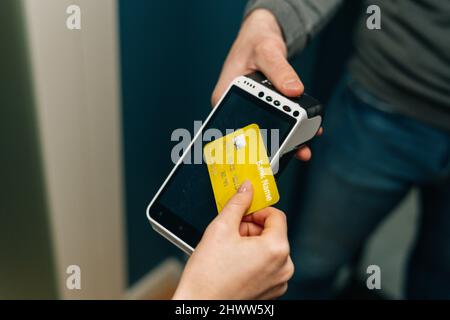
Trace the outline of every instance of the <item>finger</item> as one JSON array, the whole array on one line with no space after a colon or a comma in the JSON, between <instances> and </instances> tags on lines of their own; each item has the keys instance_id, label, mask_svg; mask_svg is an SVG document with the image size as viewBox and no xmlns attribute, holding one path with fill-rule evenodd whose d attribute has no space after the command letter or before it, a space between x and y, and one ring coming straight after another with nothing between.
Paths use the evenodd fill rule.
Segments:
<instances>
[{"instance_id":1,"label":"finger","mask_svg":"<svg viewBox=\"0 0 450 320\"><path fill-rule=\"evenodd\" d=\"M287 225L286 218L285 214L281 211L272 207L269 213L265 218L264 223L264 229L261 236L268 237L272 237L282 241L287 241Z\"/></svg>"},{"instance_id":2,"label":"finger","mask_svg":"<svg viewBox=\"0 0 450 320\"><path fill-rule=\"evenodd\" d=\"M289 256L283 265L277 268L275 273L270 278L266 284L269 288L261 294L257 299L271 299L276 298L284 294L287 290L287 286L288 282L292 277L294 273L295 269L294 265L290 256Z\"/></svg>"},{"instance_id":3,"label":"finger","mask_svg":"<svg viewBox=\"0 0 450 320\"><path fill-rule=\"evenodd\" d=\"M288 289L288 284L286 283L282 283L284 284L281 284L271 288L262 294L259 298L261 300L270 300L278 298L286 293Z\"/></svg>"},{"instance_id":4,"label":"finger","mask_svg":"<svg viewBox=\"0 0 450 320\"><path fill-rule=\"evenodd\" d=\"M232 81L239 75L238 71L234 70L234 68L227 68L227 65L225 65L214 90L211 99L211 103L213 107L215 107L219 101L224 92L225 92Z\"/></svg>"},{"instance_id":5,"label":"finger","mask_svg":"<svg viewBox=\"0 0 450 320\"><path fill-rule=\"evenodd\" d=\"M291 279L294 274L295 270L295 266L294 265L291 257L289 256L284 264L281 268L279 268L280 277L279 280L282 283L287 282Z\"/></svg>"},{"instance_id":6,"label":"finger","mask_svg":"<svg viewBox=\"0 0 450 320\"><path fill-rule=\"evenodd\" d=\"M302 147L297 150L295 155L297 159L298 159L302 161L308 161L312 158L312 154L311 149L307 146L303 146L305 147Z\"/></svg>"},{"instance_id":7,"label":"finger","mask_svg":"<svg viewBox=\"0 0 450 320\"><path fill-rule=\"evenodd\" d=\"M322 135L324 131L323 127L320 127L316 135L319 136L321 136Z\"/></svg>"},{"instance_id":8,"label":"finger","mask_svg":"<svg viewBox=\"0 0 450 320\"><path fill-rule=\"evenodd\" d=\"M242 222L253 222L253 214L245 216L244 216L242 220Z\"/></svg>"},{"instance_id":9,"label":"finger","mask_svg":"<svg viewBox=\"0 0 450 320\"><path fill-rule=\"evenodd\" d=\"M295 155L297 159L301 160L302 161L309 161L312 157L312 153L311 149L307 146L303 146L298 149ZM322 135L324 131L323 127L320 127L317 133L316 132L316 136L320 136Z\"/></svg>"},{"instance_id":10,"label":"finger","mask_svg":"<svg viewBox=\"0 0 450 320\"><path fill-rule=\"evenodd\" d=\"M239 58L235 58L233 53L230 53L230 56L226 60L223 67L218 81L214 90L211 98L211 102L213 107L218 103L220 99L231 83L236 77L250 73L252 70L246 67L246 64L242 63L241 61L246 59Z\"/></svg>"},{"instance_id":11,"label":"finger","mask_svg":"<svg viewBox=\"0 0 450 320\"><path fill-rule=\"evenodd\" d=\"M299 77L293 68L286 59L284 50L277 41L266 41L255 48L255 64L258 69L265 74L265 75L279 91L285 95L291 97L295 97L301 95L304 91L304 87Z\"/></svg>"},{"instance_id":12,"label":"finger","mask_svg":"<svg viewBox=\"0 0 450 320\"><path fill-rule=\"evenodd\" d=\"M241 220L245 222L250 222L254 224L256 224L262 227L264 227L265 220L270 213L271 211L276 209L269 207L260 210L250 215L246 216Z\"/></svg>"},{"instance_id":13,"label":"finger","mask_svg":"<svg viewBox=\"0 0 450 320\"><path fill-rule=\"evenodd\" d=\"M239 230L240 235L244 237L249 237L262 235L261 234L263 230L263 227L254 223L248 222L241 222Z\"/></svg>"},{"instance_id":14,"label":"finger","mask_svg":"<svg viewBox=\"0 0 450 320\"><path fill-rule=\"evenodd\" d=\"M253 198L253 188L250 181L246 180L240 187L237 192L227 203L217 218L218 219L224 222L228 225L234 225L238 228L245 213L250 206Z\"/></svg>"}]
</instances>

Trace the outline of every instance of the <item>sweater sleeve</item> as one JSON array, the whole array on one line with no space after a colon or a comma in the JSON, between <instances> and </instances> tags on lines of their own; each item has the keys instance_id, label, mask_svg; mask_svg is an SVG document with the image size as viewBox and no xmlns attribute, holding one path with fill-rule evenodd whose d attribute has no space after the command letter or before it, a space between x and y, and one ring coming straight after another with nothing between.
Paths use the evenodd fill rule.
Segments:
<instances>
[{"instance_id":1,"label":"sweater sleeve","mask_svg":"<svg viewBox=\"0 0 450 320\"><path fill-rule=\"evenodd\" d=\"M272 12L276 18L283 32L289 55L289 57L303 50L311 39L315 36L330 19L344 0L249 0L245 12L245 17L254 10L259 8L266 9Z\"/></svg>"}]
</instances>

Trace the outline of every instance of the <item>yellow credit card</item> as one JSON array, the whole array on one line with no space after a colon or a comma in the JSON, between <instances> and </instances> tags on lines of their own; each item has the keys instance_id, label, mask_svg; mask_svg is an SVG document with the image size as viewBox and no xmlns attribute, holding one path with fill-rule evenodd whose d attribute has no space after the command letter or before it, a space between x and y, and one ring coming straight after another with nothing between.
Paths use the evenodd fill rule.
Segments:
<instances>
[{"instance_id":1,"label":"yellow credit card","mask_svg":"<svg viewBox=\"0 0 450 320\"><path fill-rule=\"evenodd\" d=\"M261 133L258 124L251 124L230 134L209 143L203 148L204 158L207 165L218 211L221 212L224 206L231 197L236 193L238 188L245 180L249 180L252 184L254 192L253 200L245 216L279 202L279 194Z\"/></svg>"}]
</instances>

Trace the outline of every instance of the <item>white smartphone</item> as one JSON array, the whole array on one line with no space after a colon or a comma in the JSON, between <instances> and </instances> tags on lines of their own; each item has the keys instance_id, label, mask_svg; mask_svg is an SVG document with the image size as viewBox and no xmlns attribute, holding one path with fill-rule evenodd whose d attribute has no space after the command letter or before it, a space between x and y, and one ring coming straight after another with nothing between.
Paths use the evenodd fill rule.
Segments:
<instances>
[{"instance_id":1,"label":"white smartphone","mask_svg":"<svg viewBox=\"0 0 450 320\"><path fill-rule=\"evenodd\" d=\"M228 130L232 129L237 130L255 122L267 134L264 140L272 168L277 172L282 157L288 160L292 157L287 155L313 138L321 126L322 118L322 106L317 100L305 94L295 99L288 98L277 92L270 82L260 72L236 78L204 122L203 125L161 186L147 208L147 216L152 228L188 254L192 253L199 242L206 228L217 214L215 202L206 164L184 164L184 159L189 155L192 148L200 142L202 147L210 141L201 141L203 137L202 133L210 129L217 129L225 135Z\"/></svg>"}]
</instances>

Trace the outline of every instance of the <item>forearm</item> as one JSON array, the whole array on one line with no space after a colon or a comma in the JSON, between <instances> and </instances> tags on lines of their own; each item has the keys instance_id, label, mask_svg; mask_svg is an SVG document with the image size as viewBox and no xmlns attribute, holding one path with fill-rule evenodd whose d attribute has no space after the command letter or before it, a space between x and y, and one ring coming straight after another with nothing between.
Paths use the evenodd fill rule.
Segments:
<instances>
[{"instance_id":1,"label":"forearm","mask_svg":"<svg viewBox=\"0 0 450 320\"><path fill-rule=\"evenodd\" d=\"M246 10L246 15L258 8L263 8L272 12L276 18L283 32L284 38L288 49L289 57L303 50L308 43L322 28L331 18L343 0L249 0Z\"/></svg>"}]
</instances>

